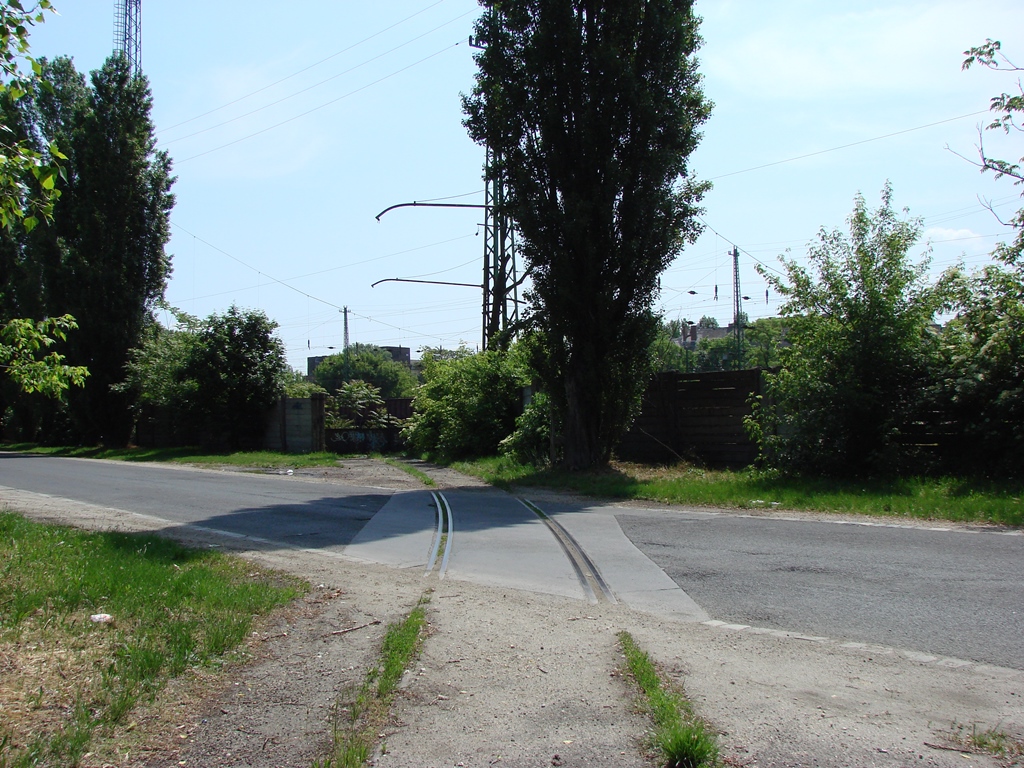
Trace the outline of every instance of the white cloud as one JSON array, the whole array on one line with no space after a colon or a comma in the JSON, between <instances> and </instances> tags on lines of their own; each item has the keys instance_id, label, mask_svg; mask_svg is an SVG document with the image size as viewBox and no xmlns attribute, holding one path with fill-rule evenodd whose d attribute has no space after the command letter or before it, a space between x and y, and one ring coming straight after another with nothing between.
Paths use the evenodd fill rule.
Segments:
<instances>
[{"instance_id":1,"label":"white cloud","mask_svg":"<svg viewBox=\"0 0 1024 768\"><path fill-rule=\"evenodd\" d=\"M966 241L983 238L984 235L965 228L958 229L954 229L939 227L932 227L925 230L924 235L924 240L931 243L938 243Z\"/></svg>"},{"instance_id":2,"label":"white cloud","mask_svg":"<svg viewBox=\"0 0 1024 768\"><path fill-rule=\"evenodd\" d=\"M770 99L797 103L892 97L903 94L916 98L968 92L978 80L960 72L963 50L1005 30L1024 26L1024 6L1017 2L995 0L968 4L961 1L860 3L823 14L821 4L810 0L795 0L784 3L737 2L697 7L706 20L702 29L706 42L702 55L704 71L712 85L716 82L754 99ZM983 73L989 90L994 89L992 73Z\"/></svg>"}]
</instances>

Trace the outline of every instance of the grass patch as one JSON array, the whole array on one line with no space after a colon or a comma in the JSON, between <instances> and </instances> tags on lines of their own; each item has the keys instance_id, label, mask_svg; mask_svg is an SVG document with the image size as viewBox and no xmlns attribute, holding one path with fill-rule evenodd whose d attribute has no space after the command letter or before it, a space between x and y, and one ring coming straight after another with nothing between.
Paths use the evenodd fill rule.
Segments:
<instances>
[{"instance_id":1,"label":"grass patch","mask_svg":"<svg viewBox=\"0 0 1024 768\"><path fill-rule=\"evenodd\" d=\"M974 752L990 754L1018 765L1024 764L1021 760L1024 756L1024 742L1014 738L1004 732L994 728L979 730L977 725L972 725L969 730L965 725L954 723L954 729L949 735L952 742Z\"/></svg>"},{"instance_id":2,"label":"grass patch","mask_svg":"<svg viewBox=\"0 0 1024 768\"><path fill-rule=\"evenodd\" d=\"M8 443L0 446L5 451L63 457L89 458L138 462L163 462L205 465L222 465L257 468L305 468L337 465L340 455L330 452L319 452L304 454L295 454L265 451L235 452L212 452L198 448L137 448L75 447L46 447L28 443Z\"/></svg>"},{"instance_id":3,"label":"grass patch","mask_svg":"<svg viewBox=\"0 0 1024 768\"><path fill-rule=\"evenodd\" d=\"M365 764L374 750L380 729L386 721L392 704L394 692L404 672L418 653L422 629L426 623L425 606L430 600L426 594L403 621L389 625L385 633L378 662L368 671L361 687L339 702L334 717L334 744L330 755L314 762L314 768L357 768Z\"/></svg>"},{"instance_id":4,"label":"grass patch","mask_svg":"<svg viewBox=\"0 0 1024 768\"><path fill-rule=\"evenodd\" d=\"M250 632L254 618L299 596L306 586L301 582L212 551L192 550L152 535L88 532L31 522L18 515L0 512L0 656L9 662L0 681L0 706L5 714L0 730L0 766L77 765L97 735L109 735L137 704L154 696L168 680L194 666L218 666ZM109 613L110 623L95 623L90 616Z\"/></svg>"},{"instance_id":5,"label":"grass patch","mask_svg":"<svg viewBox=\"0 0 1024 768\"><path fill-rule=\"evenodd\" d=\"M663 682L648 654L638 647L629 632L623 631L617 635L626 658L627 667L639 690L643 707L648 713L654 725L652 744L661 752L664 768L710 768L719 765L719 752L715 735L693 712L692 707L681 691L674 690Z\"/></svg>"},{"instance_id":6,"label":"grass patch","mask_svg":"<svg viewBox=\"0 0 1024 768\"><path fill-rule=\"evenodd\" d=\"M380 457L385 464L401 470L413 477L419 480L425 485L431 487L436 486L436 482L425 473L413 466L407 463L391 457Z\"/></svg>"},{"instance_id":7,"label":"grass patch","mask_svg":"<svg viewBox=\"0 0 1024 768\"><path fill-rule=\"evenodd\" d=\"M1014 526L1024 525L1024 483L947 478L910 478L887 481L847 481L782 477L770 472L713 470L686 465L660 467L617 462L602 470L575 472L522 465L502 456L457 463L452 467L501 487L536 486L572 491L593 496L742 509L773 508L868 515L990 523Z\"/></svg>"}]
</instances>

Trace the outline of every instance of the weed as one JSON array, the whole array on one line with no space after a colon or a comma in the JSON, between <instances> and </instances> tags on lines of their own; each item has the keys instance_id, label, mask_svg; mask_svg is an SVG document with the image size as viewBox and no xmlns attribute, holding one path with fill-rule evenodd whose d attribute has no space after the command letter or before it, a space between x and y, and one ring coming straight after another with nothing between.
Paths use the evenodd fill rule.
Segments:
<instances>
[{"instance_id":1,"label":"weed","mask_svg":"<svg viewBox=\"0 0 1024 768\"><path fill-rule=\"evenodd\" d=\"M381 727L387 718L394 692L405 670L418 652L421 631L426 621L424 606L429 602L429 596L424 595L417 605L403 621L388 626L382 644L378 662L368 670L362 685L358 691L351 692L335 706L333 747L330 755L313 763L313 768L356 768L365 764L369 758Z\"/></svg>"},{"instance_id":2,"label":"weed","mask_svg":"<svg viewBox=\"0 0 1024 768\"><path fill-rule=\"evenodd\" d=\"M665 768L711 768L718 765L719 752L716 739L701 720L694 715L691 706L681 691L671 690L661 679L648 654L642 650L628 632L622 631L618 635L629 669L642 695L642 699L655 727L652 741L662 754Z\"/></svg>"},{"instance_id":3,"label":"weed","mask_svg":"<svg viewBox=\"0 0 1024 768\"><path fill-rule=\"evenodd\" d=\"M436 482L424 472L405 462L389 457L378 457L383 459L384 463L405 472L415 478L419 480L425 485L431 487L436 486Z\"/></svg>"},{"instance_id":4,"label":"weed","mask_svg":"<svg viewBox=\"0 0 1024 768\"><path fill-rule=\"evenodd\" d=\"M949 735L952 741L974 751L990 754L1009 760L1018 760L1024 757L1024 741L1015 738L996 728L979 730L977 724L972 725L969 731L965 725L954 723L954 731Z\"/></svg>"}]
</instances>

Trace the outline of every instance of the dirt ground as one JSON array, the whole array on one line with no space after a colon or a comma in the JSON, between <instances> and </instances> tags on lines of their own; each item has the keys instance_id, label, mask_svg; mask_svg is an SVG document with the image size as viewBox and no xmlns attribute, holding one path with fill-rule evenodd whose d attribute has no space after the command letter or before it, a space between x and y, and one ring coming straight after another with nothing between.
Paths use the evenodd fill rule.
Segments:
<instances>
[{"instance_id":1,"label":"dirt ground","mask_svg":"<svg viewBox=\"0 0 1024 768\"><path fill-rule=\"evenodd\" d=\"M217 676L199 674L174 682L109 744L89 756L86 766L255 766L259 768L310 767L330 743L335 702L349 689L360 684L378 649L386 625L403 617L429 591L428 632L420 659L405 678L373 762L381 767L558 766L650 766L643 742L648 724L635 708L615 636L626 628L670 676L684 685L697 710L718 731L726 765L755 767L1000 766L1008 762L962 748L949 738L958 729L996 730L1024 739L1024 672L836 640L715 625L676 623L618 605L593 605L568 599L422 576L422 569L404 570L350 562L342 557L297 550L247 551L243 540L221 540L196 530L187 543L228 548L269 566L297 573L315 586L307 598L258 628L250 643L252 659ZM162 522L121 511L2 490L0 503L41 520L126 530L161 530ZM343 468L300 470L297 479L407 489L424 487L403 471L368 459L343 461ZM477 483L453 472L421 465L442 487Z\"/></svg>"}]
</instances>

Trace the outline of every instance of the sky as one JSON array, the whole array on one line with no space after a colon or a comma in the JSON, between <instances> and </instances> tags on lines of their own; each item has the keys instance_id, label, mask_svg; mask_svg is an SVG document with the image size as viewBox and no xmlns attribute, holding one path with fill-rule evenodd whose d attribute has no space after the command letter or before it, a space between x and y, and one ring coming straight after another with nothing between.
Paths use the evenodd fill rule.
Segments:
<instances>
[{"instance_id":1,"label":"sky","mask_svg":"<svg viewBox=\"0 0 1024 768\"><path fill-rule=\"evenodd\" d=\"M468 40L480 7L472 0L311 0L302 4L146 0L142 4L142 66L151 86L158 147L169 151L177 178L170 242L173 270L166 294L168 303L200 318L235 306L262 310L276 323L291 367L306 372L306 358L342 349L347 306L350 342L412 347L480 346L482 293L474 288L393 282L373 283L392 277L480 284L483 264L482 212L474 209L403 208L374 219L387 206L413 201L483 202L483 149L466 137L459 96L472 90L475 66ZM751 319L775 316L781 303L755 267L778 270L780 253L801 262L820 229L844 229L858 193L875 209L885 182L892 183L895 205L924 220L914 260L928 256L935 275L961 261L970 269L986 264L996 243L1012 236L982 203L990 200L1004 220L1021 206L1019 189L972 166L992 95L1017 89L1016 77L975 67L962 72L963 51L990 38L1002 40L1006 55L1024 65L1024 40L1010 32L1024 29L1024 4L1017 0L897 0L826 3L815 0L696 0L704 43L698 54L705 94L715 105L689 169L715 185L704 201L706 230L664 273L658 307L667 319L733 318L733 247L738 248L743 309ZM114 47L114 0L55 0L58 12L30 34L34 56L72 55L79 72L97 70ZM990 130L984 144L995 157L1020 158L1020 146Z\"/></svg>"}]
</instances>

